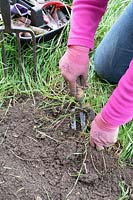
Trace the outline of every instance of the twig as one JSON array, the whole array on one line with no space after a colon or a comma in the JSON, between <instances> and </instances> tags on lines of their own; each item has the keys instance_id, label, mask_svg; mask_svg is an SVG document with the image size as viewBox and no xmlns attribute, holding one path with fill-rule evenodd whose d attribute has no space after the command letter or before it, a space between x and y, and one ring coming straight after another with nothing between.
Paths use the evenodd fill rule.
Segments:
<instances>
[{"instance_id":1,"label":"twig","mask_svg":"<svg viewBox=\"0 0 133 200\"><path fill-rule=\"evenodd\" d=\"M38 141L31 137L27 135L26 136L26 137L33 140L33 141L38 142Z\"/></svg>"},{"instance_id":2,"label":"twig","mask_svg":"<svg viewBox=\"0 0 133 200\"><path fill-rule=\"evenodd\" d=\"M83 163L86 174L88 173L87 166L86 168L86 163L85 162Z\"/></svg>"},{"instance_id":3,"label":"twig","mask_svg":"<svg viewBox=\"0 0 133 200\"><path fill-rule=\"evenodd\" d=\"M38 132L39 134L44 136L56 142L57 143L62 143L60 141L55 139L52 137L48 135L44 132L37 130L36 129L37 134Z\"/></svg>"},{"instance_id":4,"label":"twig","mask_svg":"<svg viewBox=\"0 0 133 200\"><path fill-rule=\"evenodd\" d=\"M103 151L102 150L102 155L104 167L105 173L107 171L107 167L104 155Z\"/></svg>"},{"instance_id":5,"label":"twig","mask_svg":"<svg viewBox=\"0 0 133 200\"><path fill-rule=\"evenodd\" d=\"M12 170L12 169L16 170L17 169L13 168L6 166L8 167L4 166L3 168L5 169Z\"/></svg>"},{"instance_id":6,"label":"twig","mask_svg":"<svg viewBox=\"0 0 133 200\"><path fill-rule=\"evenodd\" d=\"M55 129L56 130L59 128L66 118L65 116L63 119L63 120L60 121L57 125ZM54 125L53 128L55 127Z\"/></svg>"},{"instance_id":7,"label":"twig","mask_svg":"<svg viewBox=\"0 0 133 200\"><path fill-rule=\"evenodd\" d=\"M4 134L4 136L0 143L0 145L3 143L6 136L7 132L9 128L9 126L8 126Z\"/></svg>"},{"instance_id":8,"label":"twig","mask_svg":"<svg viewBox=\"0 0 133 200\"><path fill-rule=\"evenodd\" d=\"M44 189L47 196L48 200L50 200L49 194L48 193L45 187L43 185L43 189Z\"/></svg>"},{"instance_id":9,"label":"twig","mask_svg":"<svg viewBox=\"0 0 133 200\"><path fill-rule=\"evenodd\" d=\"M50 128L55 129L56 125L57 126L56 130L58 127L59 125L60 127L60 125L64 120L65 119L67 118L63 116L63 115L61 116L55 120L53 121L49 127L50 129L52 129Z\"/></svg>"},{"instance_id":10,"label":"twig","mask_svg":"<svg viewBox=\"0 0 133 200\"><path fill-rule=\"evenodd\" d=\"M66 159L69 159L71 156L76 155L83 155L85 153L81 153L75 152L77 153L72 153L66 157L68 158Z\"/></svg>"},{"instance_id":11,"label":"twig","mask_svg":"<svg viewBox=\"0 0 133 200\"><path fill-rule=\"evenodd\" d=\"M98 170L95 165L94 163L92 154L90 154L91 159L92 163L93 166L96 172L100 175L102 175Z\"/></svg>"},{"instance_id":12,"label":"twig","mask_svg":"<svg viewBox=\"0 0 133 200\"><path fill-rule=\"evenodd\" d=\"M11 106L12 99L10 99L8 106L4 114L4 115L1 120L0 123L3 121L4 117L5 116L6 116L9 110L9 109Z\"/></svg>"},{"instance_id":13,"label":"twig","mask_svg":"<svg viewBox=\"0 0 133 200\"><path fill-rule=\"evenodd\" d=\"M24 189L26 188L22 187L16 191L16 194L23 190L26 190Z\"/></svg>"},{"instance_id":14,"label":"twig","mask_svg":"<svg viewBox=\"0 0 133 200\"><path fill-rule=\"evenodd\" d=\"M23 177L12 174L7 174L10 176L14 177L18 179L23 179L21 178Z\"/></svg>"},{"instance_id":15,"label":"twig","mask_svg":"<svg viewBox=\"0 0 133 200\"><path fill-rule=\"evenodd\" d=\"M10 99L7 109L4 115L6 116L9 110L9 109L11 106L12 99Z\"/></svg>"},{"instance_id":16,"label":"twig","mask_svg":"<svg viewBox=\"0 0 133 200\"><path fill-rule=\"evenodd\" d=\"M97 194L95 195L105 198L103 197L108 197L108 194L101 194L100 192L96 191L92 192L95 194Z\"/></svg>"},{"instance_id":17,"label":"twig","mask_svg":"<svg viewBox=\"0 0 133 200\"><path fill-rule=\"evenodd\" d=\"M76 180L72 188L66 196L65 199L67 200L67 199L71 194L74 190L78 182L82 171L86 161L87 157L87 146L85 143L85 153L84 151L85 154L81 167Z\"/></svg>"},{"instance_id":18,"label":"twig","mask_svg":"<svg viewBox=\"0 0 133 200\"><path fill-rule=\"evenodd\" d=\"M21 157L16 154L11 150L10 150L13 155L19 159L25 161L33 161L38 160L38 158L30 159L25 159Z\"/></svg>"}]
</instances>

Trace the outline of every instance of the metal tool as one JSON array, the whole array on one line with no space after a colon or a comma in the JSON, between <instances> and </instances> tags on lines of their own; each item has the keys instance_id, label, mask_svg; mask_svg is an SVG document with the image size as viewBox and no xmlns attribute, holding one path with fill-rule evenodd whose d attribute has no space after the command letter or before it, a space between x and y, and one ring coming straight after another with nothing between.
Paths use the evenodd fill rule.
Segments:
<instances>
[{"instance_id":1,"label":"metal tool","mask_svg":"<svg viewBox=\"0 0 133 200\"><path fill-rule=\"evenodd\" d=\"M80 127L81 131L83 131L86 127L89 128L91 127L91 124L94 119L96 115L96 114L89 104L83 106L83 105L79 103L79 106L73 105L72 104L71 114L70 125L71 129L75 130L79 130Z\"/></svg>"},{"instance_id":2,"label":"metal tool","mask_svg":"<svg viewBox=\"0 0 133 200\"><path fill-rule=\"evenodd\" d=\"M76 130L77 130L78 125L79 125L81 130L85 130L84 129L86 126L86 120L87 122L86 118L86 114L83 109L82 109L79 107L74 106L71 110L72 113L70 123L71 129Z\"/></svg>"},{"instance_id":3,"label":"metal tool","mask_svg":"<svg viewBox=\"0 0 133 200\"><path fill-rule=\"evenodd\" d=\"M1 27L0 25L0 31L2 47L1 49L2 51L2 60L4 67L4 71L6 75L7 66L6 61L6 52L4 42L4 33L10 33L8 34L15 33L16 35L18 50L18 58L19 70L20 76L22 72L22 66L21 49L21 43L19 35L22 32L26 32L30 33L32 39L33 47L33 54L34 72L34 78L36 78L36 40L35 35L33 31L27 27L21 27L13 24L11 20L10 3L10 1L8 0L0 0L0 8L2 16L2 18L4 23Z\"/></svg>"},{"instance_id":4,"label":"metal tool","mask_svg":"<svg viewBox=\"0 0 133 200\"><path fill-rule=\"evenodd\" d=\"M78 104L78 106L74 105L72 107L71 113L72 112L71 118L70 125L73 130L77 130L79 127L80 125L80 129L83 131L87 125L88 126L90 127L91 124L94 119L96 114L92 108L91 108L90 104L87 104L87 105L83 107L82 103L84 94L84 91L81 85L81 81L82 77L80 77L77 79L76 90L76 97Z\"/></svg>"},{"instance_id":5,"label":"metal tool","mask_svg":"<svg viewBox=\"0 0 133 200\"><path fill-rule=\"evenodd\" d=\"M72 109L72 114L73 112L71 122L71 127L74 131L75 130L77 129L77 125L76 125L78 121L78 119L76 118L79 118L80 126L81 130L85 130L84 129L86 125L86 115L82 108L82 103L84 92L81 86L80 85L80 76L77 81L76 88L76 97L79 104L79 107L74 106ZM79 113L79 116L77 117L77 114L75 113Z\"/></svg>"}]
</instances>

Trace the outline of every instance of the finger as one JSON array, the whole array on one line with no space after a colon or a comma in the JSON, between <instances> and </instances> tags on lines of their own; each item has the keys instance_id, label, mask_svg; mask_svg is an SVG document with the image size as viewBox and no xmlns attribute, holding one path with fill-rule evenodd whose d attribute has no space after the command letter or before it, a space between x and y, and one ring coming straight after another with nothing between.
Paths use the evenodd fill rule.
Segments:
<instances>
[{"instance_id":1,"label":"finger","mask_svg":"<svg viewBox=\"0 0 133 200\"><path fill-rule=\"evenodd\" d=\"M76 83L80 86L81 86L81 76L78 76L77 81L76 79Z\"/></svg>"},{"instance_id":2,"label":"finger","mask_svg":"<svg viewBox=\"0 0 133 200\"><path fill-rule=\"evenodd\" d=\"M90 138L90 145L93 147L97 146L94 144L96 143L94 143L92 138Z\"/></svg>"},{"instance_id":3,"label":"finger","mask_svg":"<svg viewBox=\"0 0 133 200\"><path fill-rule=\"evenodd\" d=\"M69 82L70 91L71 95L76 97L76 81L73 81Z\"/></svg>"},{"instance_id":4,"label":"finger","mask_svg":"<svg viewBox=\"0 0 133 200\"><path fill-rule=\"evenodd\" d=\"M83 98L84 94L84 92L82 88L79 84L76 84L76 95L77 101L81 102Z\"/></svg>"},{"instance_id":5,"label":"finger","mask_svg":"<svg viewBox=\"0 0 133 200\"><path fill-rule=\"evenodd\" d=\"M104 149L103 145L97 142L94 142L92 137L91 139L90 137L90 145L95 148L99 151L103 150Z\"/></svg>"},{"instance_id":6,"label":"finger","mask_svg":"<svg viewBox=\"0 0 133 200\"><path fill-rule=\"evenodd\" d=\"M88 76L87 75L84 75L80 76L80 83L83 88L87 88L88 87L88 83L87 82Z\"/></svg>"}]
</instances>

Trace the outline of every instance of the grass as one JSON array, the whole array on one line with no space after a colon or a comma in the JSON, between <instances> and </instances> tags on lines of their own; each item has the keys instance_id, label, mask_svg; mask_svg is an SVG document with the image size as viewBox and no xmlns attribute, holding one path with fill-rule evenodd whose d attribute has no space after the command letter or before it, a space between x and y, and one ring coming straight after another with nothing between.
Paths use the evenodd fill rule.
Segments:
<instances>
[{"instance_id":1,"label":"grass","mask_svg":"<svg viewBox=\"0 0 133 200\"><path fill-rule=\"evenodd\" d=\"M51 106L55 107L55 101L59 106L63 106L66 103L73 102L74 98L70 96L66 90L66 86L63 81L58 66L59 60L65 51L66 49L67 40L69 29L69 24L62 32L59 37L48 42L38 44L37 51L37 79L35 82L32 75L33 71L32 54L32 46L29 48L24 47L22 52L23 56L23 71L21 79L18 74L17 51L14 40L14 37L9 36L6 42L5 40L6 45L7 55L8 73L6 77L4 77L3 66L2 67L1 54L0 57L0 107L1 109L4 105L5 100L15 99L19 95L25 94L29 95L34 99L34 93L37 92L42 94L47 99L46 104L51 103ZM115 86L108 83L102 83L99 79L95 74L93 68L93 60L94 50L90 57L90 68L89 77L90 87L85 93L84 103L90 103L95 111L98 113L107 101L113 90ZM110 0L107 11L99 25L97 32L95 36L95 48L96 48L106 33L118 17L125 7L130 1L128 0ZM133 124L130 122L120 128L119 137L122 146L122 150L119 158L121 162L131 161L133 154Z\"/></svg>"},{"instance_id":2,"label":"grass","mask_svg":"<svg viewBox=\"0 0 133 200\"><path fill-rule=\"evenodd\" d=\"M122 181L119 183L119 187L121 191L121 193L119 199L120 200L131 200L129 198L130 188L126 185L124 181Z\"/></svg>"}]
</instances>

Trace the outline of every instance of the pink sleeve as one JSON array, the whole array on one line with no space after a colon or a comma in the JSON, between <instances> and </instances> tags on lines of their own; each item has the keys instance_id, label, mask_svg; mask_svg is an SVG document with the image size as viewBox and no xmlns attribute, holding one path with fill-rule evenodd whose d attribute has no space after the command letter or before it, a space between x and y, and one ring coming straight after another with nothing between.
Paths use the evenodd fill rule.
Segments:
<instances>
[{"instance_id":1,"label":"pink sleeve","mask_svg":"<svg viewBox=\"0 0 133 200\"><path fill-rule=\"evenodd\" d=\"M119 126L124 124L130 121L133 117L133 60L132 60L128 69L126 72L120 80L117 87L109 99L107 103L102 110L102 115L103 119L109 123L114 126Z\"/></svg>"},{"instance_id":2,"label":"pink sleeve","mask_svg":"<svg viewBox=\"0 0 133 200\"><path fill-rule=\"evenodd\" d=\"M108 0L74 0L73 3L72 14L71 23L71 27L68 40L68 45L78 45L87 47L93 49L94 45L94 36L99 23L105 11L107 6Z\"/></svg>"}]
</instances>

